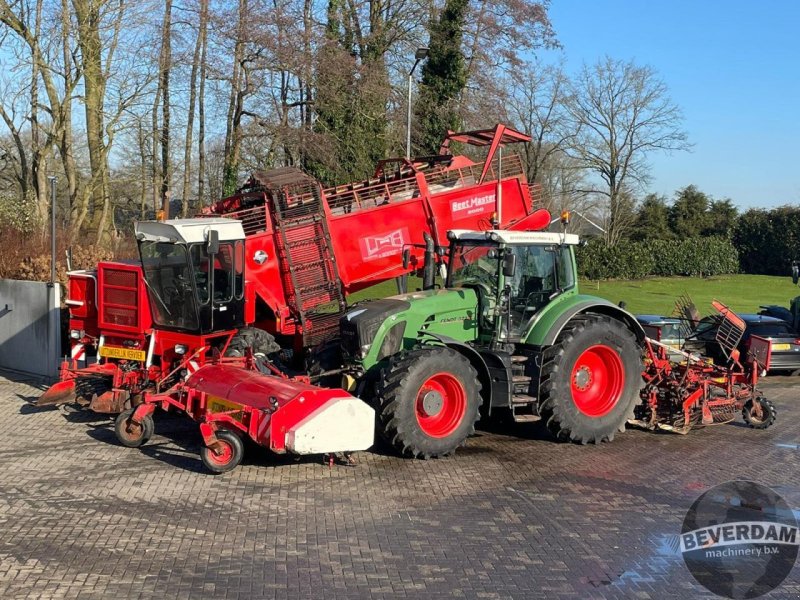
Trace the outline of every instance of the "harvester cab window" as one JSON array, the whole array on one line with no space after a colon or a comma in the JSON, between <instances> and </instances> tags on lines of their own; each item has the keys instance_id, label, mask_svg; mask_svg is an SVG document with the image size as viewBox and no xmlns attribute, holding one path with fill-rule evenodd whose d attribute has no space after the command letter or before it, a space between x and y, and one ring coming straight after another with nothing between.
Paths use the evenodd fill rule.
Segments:
<instances>
[{"instance_id":1,"label":"harvester cab window","mask_svg":"<svg viewBox=\"0 0 800 600\"><path fill-rule=\"evenodd\" d=\"M213 280L213 300L215 304L231 302L235 292L236 258L233 242L224 242L220 244L219 251L214 257L213 266L205 244L196 244L191 247L191 256L197 290L198 300L201 305L208 303L212 292L211 285ZM240 267L238 279L241 280L241 269ZM236 297L241 297L239 292Z\"/></svg>"},{"instance_id":2,"label":"harvester cab window","mask_svg":"<svg viewBox=\"0 0 800 600\"><path fill-rule=\"evenodd\" d=\"M198 327L198 318L192 282L192 275L187 254L187 248L181 244L147 241L140 244L140 249L146 286L148 290L153 317L156 324L171 328L194 329Z\"/></svg>"}]
</instances>

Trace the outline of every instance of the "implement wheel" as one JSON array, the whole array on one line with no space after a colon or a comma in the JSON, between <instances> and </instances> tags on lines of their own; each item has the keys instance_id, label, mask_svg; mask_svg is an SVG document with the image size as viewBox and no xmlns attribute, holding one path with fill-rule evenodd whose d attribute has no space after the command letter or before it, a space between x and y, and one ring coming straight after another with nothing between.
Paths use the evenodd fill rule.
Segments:
<instances>
[{"instance_id":1,"label":"implement wheel","mask_svg":"<svg viewBox=\"0 0 800 600\"><path fill-rule=\"evenodd\" d=\"M215 474L219 474L230 471L239 465L243 458L244 454L244 446L240 437L231 431L222 429L215 432L219 444L216 450L206 446L202 448L200 453L202 462L208 470Z\"/></svg>"},{"instance_id":2,"label":"implement wheel","mask_svg":"<svg viewBox=\"0 0 800 600\"><path fill-rule=\"evenodd\" d=\"M385 370L378 391L380 402L378 413L380 434L404 456L429 458L451 454L473 433L481 400L477 373L466 358L454 350L444 347L429 347L415 350L395 360Z\"/></svg>"},{"instance_id":3,"label":"implement wheel","mask_svg":"<svg viewBox=\"0 0 800 600\"><path fill-rule=\"evenodd\" d=\"M132 416L135 408L131 408L119 414L115 421L115 433L117 438L122 445L131 448L139 447L146 443L152 436L154 432L154 420L150 414L144 416L140 423L133 422Z\"/></svg>"},{"instance_id":4,"label":"implement wheel","mask_svg":"<svg viewBox=\"0 0 800 600\"><path fill-rule=\"evenodd\" d=\"M763 397L758 397L754 404L753 400L748 400L743 408L742 415L746 424L755 429L765 429L771 426L775 421L777 417L777 412L774 404L770 401Z\"/></svg>"},{"instance_id":5,"label":"implement wheel","mask_svg":"<svg viewBox=\"0 0 800 600\"><path fill-rule=\"evenodd\" d=\"M643 384L642 351L634 335L624 323L602 315L583 315L569 322L560 333L554 345L544 353L541 377L539 413L550 432L559 440L570 440L581 443L611 441L617 431L623 431L627 420L633 417L634 408L640 401L640 391Z\"/></svg>"}]
</instances>

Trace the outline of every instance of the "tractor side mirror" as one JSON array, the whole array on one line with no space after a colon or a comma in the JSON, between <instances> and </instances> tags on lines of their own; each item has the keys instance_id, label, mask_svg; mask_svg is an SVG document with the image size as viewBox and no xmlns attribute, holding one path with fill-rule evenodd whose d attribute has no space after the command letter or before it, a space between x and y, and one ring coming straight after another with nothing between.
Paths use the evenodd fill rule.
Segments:
<instances>
[{"instance_id":1,"label":"tractor side mirror","mask_svg":"<svg viewBox=\"0 0 800 600\"><path fill-rule=\"evenodd\" d=\"M212 229L210 229L207 234L207 251L209 255L214 255L219 253L220 246L219 237L219 231Z\"/></svg>"},{"instance_id":2,"label":"tractor side mirror","mask_svg":"<svg viewBox=\"0 0 800 600\"><path fill-rule=\"evenodd\" d=\"M506 277L513 277L515 273L516 269L516 255L512 253L507 253L503 259L503 275Z\"/></svg>"},{"instance_id":3,"label":"tractor side mirror","mask_svg":"<svg viewBox=\"0 0 800 600\"><path fill-rule=\"evenodd\" d=\"M402 263L403 269L407 269L409 267L410 261L410 257L411 253L409 248L405 248L402 253Z\"/></svg>"}]
</instances>

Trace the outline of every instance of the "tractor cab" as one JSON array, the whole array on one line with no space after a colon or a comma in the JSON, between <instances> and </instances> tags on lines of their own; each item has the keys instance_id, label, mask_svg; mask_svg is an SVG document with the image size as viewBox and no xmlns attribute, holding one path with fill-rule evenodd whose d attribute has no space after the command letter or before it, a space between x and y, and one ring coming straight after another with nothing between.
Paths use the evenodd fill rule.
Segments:
<instances>
[{"instance_id":1,"label":"tractor cab","mask_svg":"<svg viewBox=\"0 0 800 600\"><path fill-rule=\"evenodd\" d=\"M557 296L576 287L576 271L573 248L578 242L577 235L542 232L520 232L499 230L482 232L454 230L448 234L451 241L447 285L448 289L463 288L474 289L479 301L479 326L483 336L504 343L518 342L523 339L535 316Z\"/></svg>"},{"instance_id":2,"label":"tractor cab","mask_svg":"<svg viewBox=\"0 0 800 600\"><path fill-rule=\"evenodd\" d=\"M154 324L161 329L201 334L234 329L244 326L244 233L241 222L229 219L203 219L168 220L163 222L138 222L135 229L145 282L150 300Z\"/></svg>"}]
</instances>

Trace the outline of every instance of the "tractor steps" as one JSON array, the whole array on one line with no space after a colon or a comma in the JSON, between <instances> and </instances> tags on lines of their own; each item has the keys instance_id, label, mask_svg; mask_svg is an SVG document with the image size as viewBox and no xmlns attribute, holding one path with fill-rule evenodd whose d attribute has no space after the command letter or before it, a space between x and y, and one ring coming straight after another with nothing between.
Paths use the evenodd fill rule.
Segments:
<instances>
[{"instance_id":1,"label":"tractor steps","mask_svg":"<svg viewBox=\"0 0 800 600\"><path fill-rule=\"evenodd\" d=\"M516 415L515 413L514 418L515 422L520 423L541 421L541 416L532 414L528 414Z\"/></svg>"},{"instance_id":2,"label":"tractor steps","mask_svg":"<svg viewBox=\"0 0 800 600\"><path fill-rule=\"evenodd\" d=\"M531 404L537 401L536 397L525 394L514 394L511 399L512 404L518 405Z\"/></svg>"}]
</instances>

